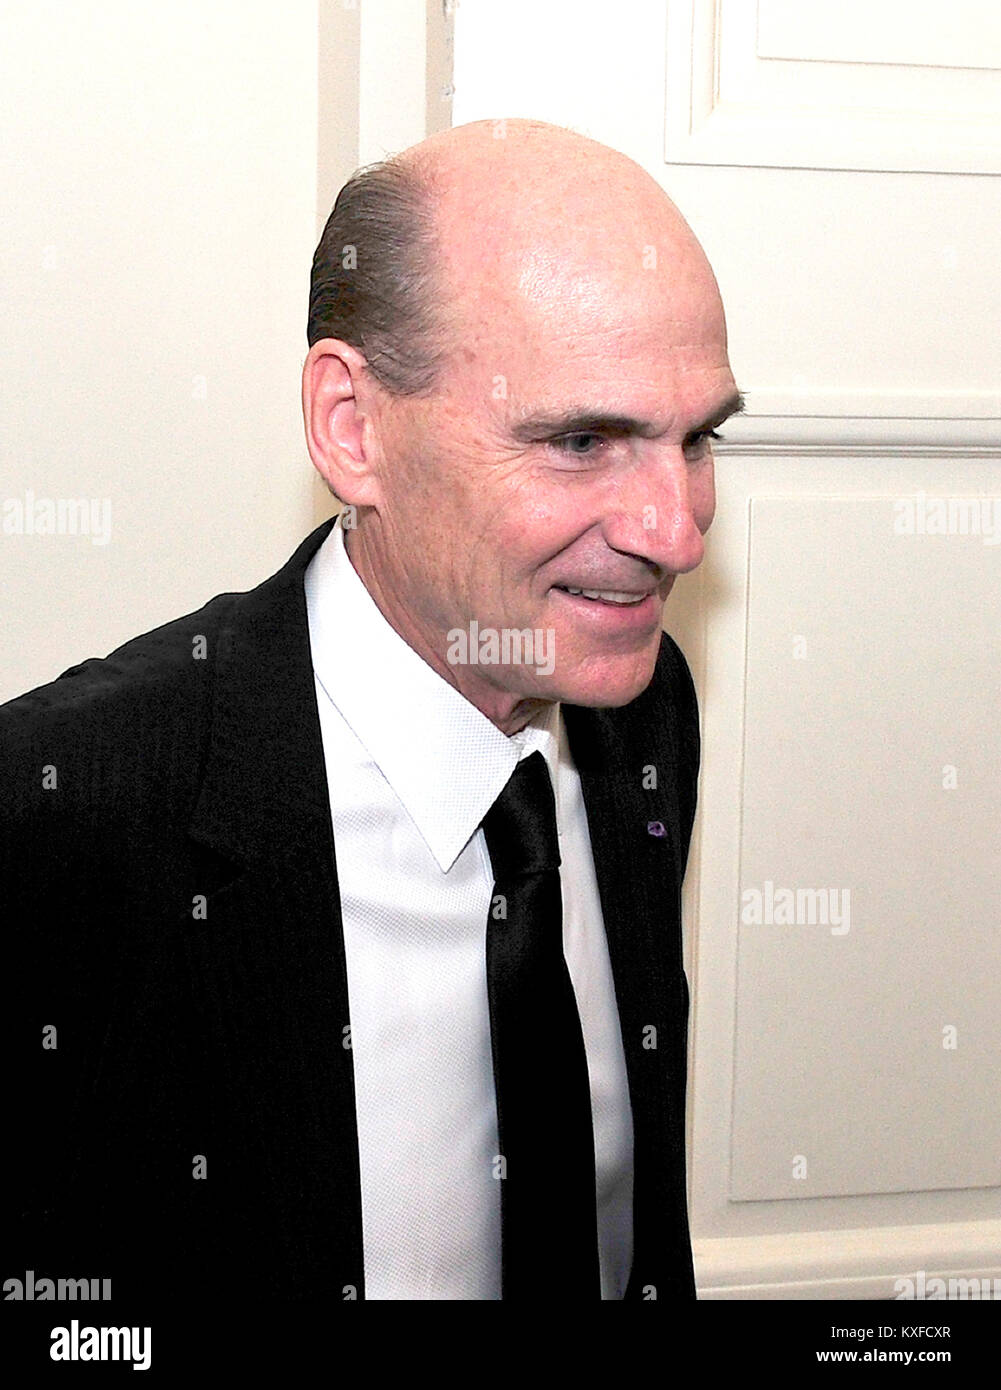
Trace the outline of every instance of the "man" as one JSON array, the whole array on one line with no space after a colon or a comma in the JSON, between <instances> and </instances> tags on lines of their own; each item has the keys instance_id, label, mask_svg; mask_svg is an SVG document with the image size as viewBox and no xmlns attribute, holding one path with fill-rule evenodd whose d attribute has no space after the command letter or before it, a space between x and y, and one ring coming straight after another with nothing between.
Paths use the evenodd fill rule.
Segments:
<instances>
[{"instance_id":1,"label":"man","mask_svg":"<svg viewBox=\"0 0 1001 1390\"><path fill-rule=\"evenodd\" d=\"M655 182L627 158L564 130L516 120L453 129L352 180L340 196L315 259L302 401L310 457L346 511L308 538L281 572L248 595L228 595L6 706L3 719L15 994L9 1060L23 1084L15 1103L16 1264L54 1276L113 1277L140 1295L256 1293L278 1298L661 1299L695 1295L683 1178L687 986L681 964L680 893L695 806L699 727L690 676L660 617L675 576L697 566L714 509L712 431L738 408L717 284L693 235Z\"/></svg>"}]
</instances>

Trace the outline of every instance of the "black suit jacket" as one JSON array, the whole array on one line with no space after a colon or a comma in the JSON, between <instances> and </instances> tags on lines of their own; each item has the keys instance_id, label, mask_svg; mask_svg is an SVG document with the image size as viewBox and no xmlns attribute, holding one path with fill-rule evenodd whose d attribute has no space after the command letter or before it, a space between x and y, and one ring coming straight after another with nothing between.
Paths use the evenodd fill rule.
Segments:
<instances>
[{"instance_id":1,"label":"black suit jacket","mask_svg":"<svg viewBox=\"0 0 1001 1390\"><path fill-rule=\"evenodd\" d=\"M112 1279L115 1294L342 1300L364 1297L361 1205L347 988L333 832L310 657L302 574L330 527L328 522L305 540L281 571L248 594L228 594L4 706L0 718L3 757L5 937L12 997L6 1010L12 1166L3 1199L15 1207L8 1273ZM652 684L629 706L605 711L563 706L570 744L581 776L620 1016L635 1131L634 1261L627 1299L695 1296L686 1204L684 1130L688 988L682 968L680 894L695 807L699 743L695 695L684 657L665 635Z\"/></svg>"}]
</instances>

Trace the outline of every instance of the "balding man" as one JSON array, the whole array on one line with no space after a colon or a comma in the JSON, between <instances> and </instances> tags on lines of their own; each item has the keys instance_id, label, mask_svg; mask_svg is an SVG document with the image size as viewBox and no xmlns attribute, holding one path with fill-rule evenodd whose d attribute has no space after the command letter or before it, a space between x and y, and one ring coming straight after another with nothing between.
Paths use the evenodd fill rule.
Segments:
<instances>
[{"instance_id":1,"label":"balding man","mask_svg":"<svg viewBox=\"0 0 1001 1390\"><path fill-rule=\"evenodd\" d=\"M137 1294L251 1292L275 1298L572 1300L693 1298L695 1292L685 1197L684 1116L688 991L681 959L680 895L695 807L699 722L688 667L660 623L674 577L697 566L714 509L712 432L741 405L727 359L723 311L712 272L691 231L655 181L620 153L537 121L457 127L351 179L339 196L314 261L302 395L309 456L345 510L307 538L283 570L249 594L228 595L4 707L17 1000L13 1045L25 1084L14 1116L24 1166L12 1178L25 1197L14 1262L55 1277L113 1278Z\"/></svg>"}]
</instances>

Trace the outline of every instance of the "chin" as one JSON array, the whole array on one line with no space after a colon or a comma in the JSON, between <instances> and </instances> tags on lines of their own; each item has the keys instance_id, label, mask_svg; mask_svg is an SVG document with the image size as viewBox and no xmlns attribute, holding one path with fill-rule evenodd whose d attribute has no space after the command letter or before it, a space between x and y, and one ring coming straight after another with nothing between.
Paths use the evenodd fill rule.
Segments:
<instances>
[{"instance_id":1,"label":"chin","mask_svg":"<svg viewBox=\"0 0 1001 1390\"><path fill-rule=\"evenodd\" d=\"M617 708L629 704L646 690L652 680L656 663L657 649L640 659L634 658L630 662L616 661L607 663L601 668L567 675L557 681L559 692L554 697L568 704L591 708Z\"/></svg>"}]
</instances>

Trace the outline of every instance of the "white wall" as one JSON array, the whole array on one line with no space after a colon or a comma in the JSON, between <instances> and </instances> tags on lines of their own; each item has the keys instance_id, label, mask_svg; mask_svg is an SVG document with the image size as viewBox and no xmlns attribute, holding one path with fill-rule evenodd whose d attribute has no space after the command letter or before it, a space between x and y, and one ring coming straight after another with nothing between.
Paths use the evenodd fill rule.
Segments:
<instances>
[{"instance_id":1,"label":"white wall","mask_svg":"<svg viewBox=\"0 0 1001 1390\"><path fill-rule=\"evenodd\" d=\"M958 497L988 502L987 524L1001 528L1001 257L1001 52L995 6L983 3L795 4L777 0L464 0L457 10L454 121L525 115L566 124L626 151L659 179L691 221L715 267L729 318L732 363L750 410L727 427L717 463L719 506L703 567L677 584L668 621L693 663L704 713L702 803L686 892L694 1012L690 1121L691 1203L697 1274L702 1297L894 1297L894 1279L915 1274L1001 1275L1001 1122L995 1098L1001 1015L997 826L1001 823L1001 747L997 717L1001 548L990 535L900 535L894 526L906 499ZM849 891L851 927L741 920L748 891L774 886Z\"/></svg>"},{"instance_id":2,"label":"white wall","mask_svg":"<svg viewBox=\"0 0 1001 1390\"><path fill-rule=\"evenodd\" d=\"M315 239L317 141L316 4L301 0L279 7L257 0L144 6L125 0L44 1L4 8L0 45L0 182L4 191L5 254L0 265L4 319L0 347L2 406L0 549L6 630L0 696L11 695L204 602L219 590L251 586L277 567L312 522L312 486L299 417L298 376L304 351L308 271ZM15 533L30 493L37 499L94 499L111 530L98 536Z\"/></svg>"}]
</instances>

